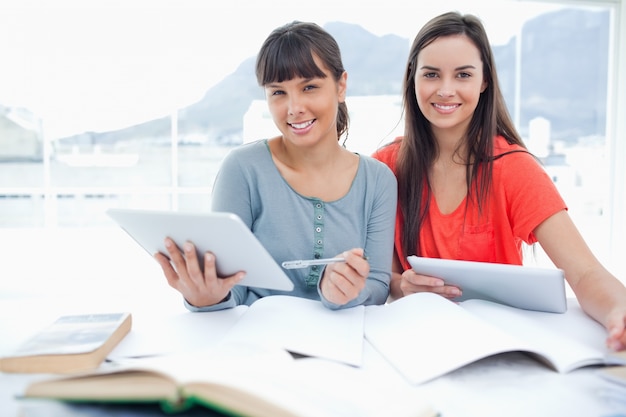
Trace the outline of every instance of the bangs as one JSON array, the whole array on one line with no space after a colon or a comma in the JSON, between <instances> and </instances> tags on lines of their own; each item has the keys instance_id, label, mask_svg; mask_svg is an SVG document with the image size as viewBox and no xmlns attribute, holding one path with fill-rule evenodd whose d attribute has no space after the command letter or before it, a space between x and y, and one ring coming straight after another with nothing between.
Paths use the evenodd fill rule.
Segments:
<instances>
[{"instance_id":1,"label":"bangs","mask_svg":"<svg viewBox=\"0 0 626 417\"><path fill-rule=\"evenodd\" d=\"M293 33L289 33L288 35L276 40L273 44L268 47L264 55L260 56L257 68L257 78L259 85L263 86L275 82L281 82L297 78L311 79L314 78L325 78L326 74L318 67L313 58L314 50L314 46L310 40Z\"/></svg>"}]
</instances>

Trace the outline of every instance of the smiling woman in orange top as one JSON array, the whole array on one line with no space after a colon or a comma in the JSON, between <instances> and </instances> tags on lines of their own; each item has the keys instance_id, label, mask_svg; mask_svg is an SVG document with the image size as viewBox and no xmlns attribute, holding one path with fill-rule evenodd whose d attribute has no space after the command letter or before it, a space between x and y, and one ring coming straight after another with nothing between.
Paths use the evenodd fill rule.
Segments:
<instances>
[{"instance_id":1,"label":"smiling woman in orange top","mask_svg":"<svg viewBox=\"0 0 626 417\"><path fill-rule=\"evenodd\" d=\"M408 255L512 264L523 264L522 244L539 243L556 266L562 269L582 308L608 330L607 345L614 350L626 349L626 287L600 264L583 239L568 214L566 205L550 178L535 157L529 153L510 119L498 82L492 50L482 23L474 16L451 12L439 16L426 23L414 40L406 67L404 84L405 133L403 137L378 150L373 156L392 168L398 180L398 212L396 220L395 254L391 285L391 299L427 290L452 299L461 294L461 289L445 285L440 278L414 274L406 259Z\"/></svg>"}]
</instances>

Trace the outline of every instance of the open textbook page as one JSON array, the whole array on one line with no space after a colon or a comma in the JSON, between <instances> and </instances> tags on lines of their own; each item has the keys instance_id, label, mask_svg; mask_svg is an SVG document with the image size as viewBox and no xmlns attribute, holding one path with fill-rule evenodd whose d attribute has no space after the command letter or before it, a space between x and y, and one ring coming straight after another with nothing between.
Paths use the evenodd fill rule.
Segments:
<instances>
[{"instance_id":1,"label":"open textbook page","mask_svg":"<svg viewBox=\"0 0 626 417\"><path fill-rule=\"evenodd\" d=\"M259 299L250 305L247 310L224 336L224 342L237 341L281 348L296 354L324 358L359 367L363 361L364 325L365 311L363 306L337 310L331 310L324 306L320 301L291 296L276 295Z\"/></svg>"},{"instance_id":2,"label":"open textbook page","mask_svg":"<svg viewBox=\"0 0 626 417\"><path fill-rule=\"evenodd\" d=\"M236 341L264 345L276 346L296 354L325 358L356 366L361 365L363 352L364 307L360 306L339 310L331 310L323 306L320 301L290 296L275 295L259 299L250 306L242 305L229 309L207 312L183 312L173 315L169 314L144 316L137 314L135 319L134 330L109 356L110 360L119 361L129 358L159 355L205 349L221 343Z\"/></svg>"},{"instance_id":3,"label":"open textbook page","mask_svg":"<svg viewBox=\"0 0 626 417\"><path fill-rule=\"evenodd\" d=\"M370 306L366 307L365 336L369 341L390 363L400 373L412 384L422 383L485 357L506 352L521 351L530 354L554 370L564 373L587 365L605 365L622 363L623 359L611 354L604 344L606 335L603 327L588 316L577 306L571 306L566 313L550 313L524 310L484 300L472 300L456 303L433 293L415 293L383 306Z\"/></svg>"},{"instance_id":4,"label":"open textbook page","mask_svg":"<svg viewBox=\"0 0 626 417\"><path fill-rule=\"evenodd\" d=\"M63 401L82 401L111 403L156 402L167 412L182 411L193 406L202 406L230 415L289 417L349 416L372 417L386 415L397 417L432 417L437 415L425 399L417 398L414 393L386 386L383 380L354 367L318 358L295 359L284 350L236 343L225 345L182 355L170 355L132 360L123 364L72 377L39 380L27 387L23 398L45 398Z\"/></svg>"},{"instance_id":5,"label":"open textbook page","mask_svg":"<svg viewBox=\"0 0 626 417\"><path fill-rule=\"evenodd\" d=\"M107 357L111 361L121 361L126 359L185 352L206 349L220 342L223 337L237 321L249 308L245 305L240 305L233 308L208 312L190 312L183 307L182 311L173 313L166 308L161 311L145 311L141 309L133 314L133 329Z\"/></svg>"}]
</instances>

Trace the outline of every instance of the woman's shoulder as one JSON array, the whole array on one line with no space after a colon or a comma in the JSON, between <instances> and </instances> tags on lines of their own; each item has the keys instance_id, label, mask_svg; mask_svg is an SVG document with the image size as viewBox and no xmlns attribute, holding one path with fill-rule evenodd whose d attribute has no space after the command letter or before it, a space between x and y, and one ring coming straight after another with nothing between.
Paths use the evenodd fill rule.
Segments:
<instances>
[{"instance_id":1,"label":"woman's shoulder","mask_svg":"<svg viewBox=\"0 0 626 417\"><path fill-rule=\"evenodd\" d=\"M264 153L270 154L267 148L266 140L258 140L260 141L248 142L231 148L228 152L222 159L220 163L220 172L227 172L231 174L235 172L247 172L252 173L261 170L267 169L267 164L271 163L271 157L266 158L262 157Z\"/></svg>"},{"instance_id":2,"label":"woman's shoulder","mask_svg":"<svg viewBox=\"0 0 626 417\"><path fill-rule=\"evenodd\" d=\"M382 162L370 156L359 154L360 162L360 166L359 171L363 173L362 178L368 184L377 184L377 187L386 188L397 186L395 175L389 166Z\"/></svg>"},{"instance_id":3,"label":"woman's shoulder","mask_svg":"<svg viewBox=\"0 0 626 417\"><path fill-rule=\"evenodd\" d=\"M494 141L494 149L493 154L496 164L503 163L509 163L514 161L517 163L525 163L530 162L537 163L538 161L536 157L526 148L518 144L511 144L503 136L497 136Z\"/></svg>"},{"instance_id":4,"label":"woman's shoulder","mask_svg":"<svg viewBox=\"0 0 626 417\"><path fill-rule=\"evenodd\" d=\"M496 156L509 153L513 151L521 151L526 153L530 153L526 148L518 144L512 143L514 144L510 143L502 136L499 135L494 138L493 148L494 146L494 156Z\"/></svg>"},{"instance_id":5,"label":"woman's shoulder","mask_svg":"<svg viewBox=\"0 0 626 417\"><path fill-rule=\"evenodd\" d=\"M359 154L360 162L364 165L369 169L375 172L391 172L389 166L382 161L372 155L372 156L365 155L363 154Z\"/></svg>"},{"instance_id":6,"label":"woman's shoulder","mask_svg":"<svg viewBox=\"0 0 626 417\"><path fill-rule=\"evenodd\" d=\"M386 144L377 149L372 155L373 158L380 161L384 163L392 169L394 169L400 145L402 141L402 137L396 137L393 141Z\"/></svg>"},{"instance_id":7,"label":"woman's shoulder","mask_svg":"<svg viewBox=\"0 0 626 417\"><path fill-rule=\"evenodd\" d=\"M258 152L260 148L268 148L268 140L266 139L257 140L243 143L233 147L230 152L232 154L244 155L253 153Z\"/></svg>"},{"instance_id":8,"label":"woman's shoulder","mask_svg":"<svg viewBox=\"0 0 626 417\"><path fill-rule=\"evenodd\" d=\"M235 146L226 154L224 160L246 160L258 160L260 152L264 149L267 149L267 140L265 139L250 142L246 142L242 144Z\"/></svg>"},{"instance_id":9,"label":"woman's shoulder","mask_svg":"<svg viewBox=\"0 0 626 417\"><path fill-rule=\"evenodd\" d=\"M545 175L545 170L541 161L526 148L516 144L510 144L502 137L497 137L494 146L494 178L498 178L510 180L520 181L524 178L536 178L537 175Z\"/></svg>"}]
</instances>

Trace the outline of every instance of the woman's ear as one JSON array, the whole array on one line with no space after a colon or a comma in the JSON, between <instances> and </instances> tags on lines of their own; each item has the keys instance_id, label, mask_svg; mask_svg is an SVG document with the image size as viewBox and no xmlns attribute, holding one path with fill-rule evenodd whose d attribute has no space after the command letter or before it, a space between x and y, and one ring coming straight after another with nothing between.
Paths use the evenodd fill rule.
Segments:
<instances>
[{"instance_id":1,"label":"woman's ear","mask_svg":"<svg viewBox=\"0 0 626 417\"><path fill-rule=\"evenodd\" d=\"M348 76L346 71L344 71L338 81L338 101L341 103L345 102L347 87L347 76Z\"/></svg>"}]
</instances>

